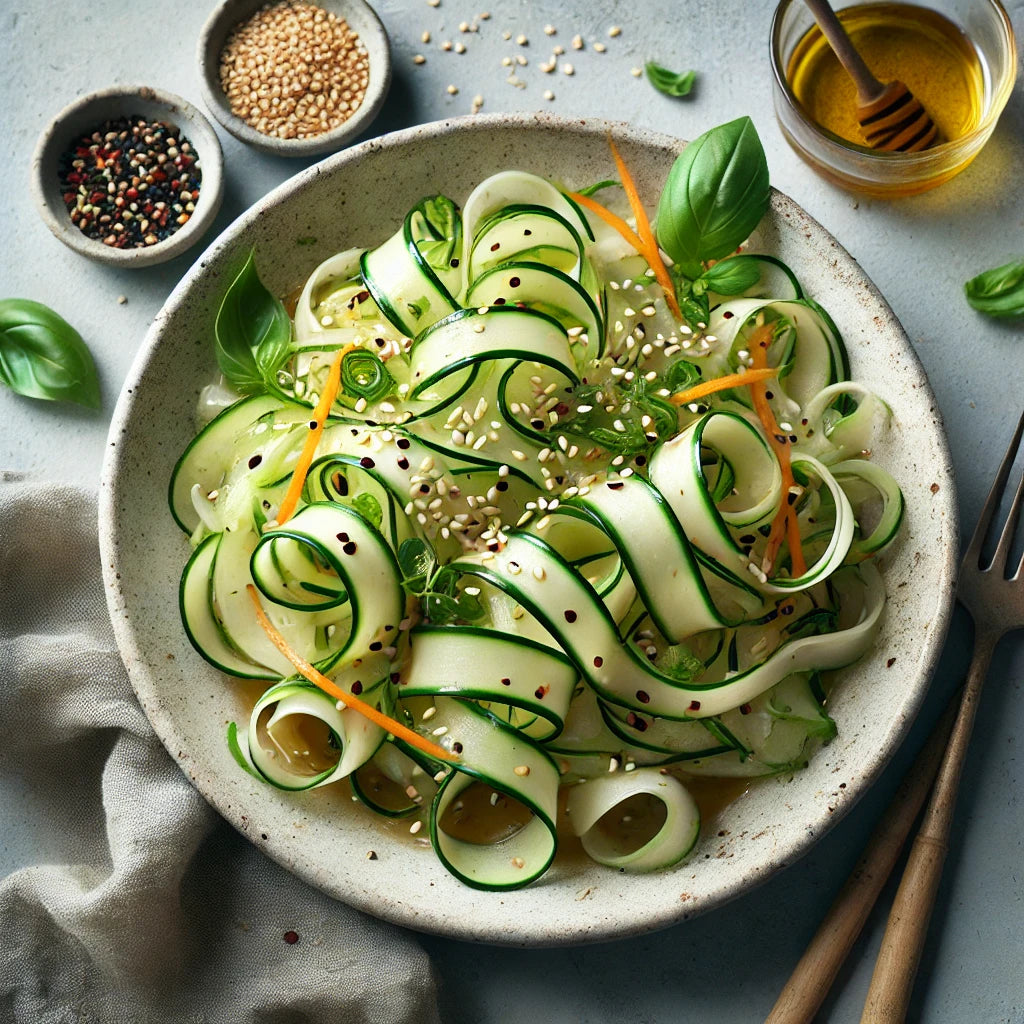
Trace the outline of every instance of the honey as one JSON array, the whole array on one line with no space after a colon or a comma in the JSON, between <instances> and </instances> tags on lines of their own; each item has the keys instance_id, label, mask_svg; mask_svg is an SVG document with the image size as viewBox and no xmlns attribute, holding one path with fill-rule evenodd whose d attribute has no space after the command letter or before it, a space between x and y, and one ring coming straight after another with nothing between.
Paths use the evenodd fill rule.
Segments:
<instances>
[{"instance_id":1,"label":"honey","mask_svg":"<svg viewBox=\"0 0 1024 1024\"><path fill-rule=\"evenodd\" d=\"M934 119L943 140L954 140L974 130L982 118L985 90L983 67L975 46L959 27L937 11L905 3L878 3L850 7L836 13L872 73L882 82L903 81ZM786 72L792 91L810 118L828 131L858 145L866 145L857 121L857 93L852 81L839 62L819 29L815 25L799 40L790 57Z\"/></svg>"}]
</instances>

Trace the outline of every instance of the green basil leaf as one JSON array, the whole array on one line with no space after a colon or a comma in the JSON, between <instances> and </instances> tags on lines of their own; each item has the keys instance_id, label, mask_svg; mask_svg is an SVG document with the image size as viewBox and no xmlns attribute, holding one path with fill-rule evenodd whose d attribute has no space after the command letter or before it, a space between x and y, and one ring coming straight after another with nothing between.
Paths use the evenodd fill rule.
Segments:
<instances>
[{"instance_id":1,"label":"green basil leaf","mask_svg":"<svg viewBox=\"0 0 1024 1024\"><path fill-rule=\"evenodd\" d=\"M578 194L587 197L592 196L598 192L607 188L614 187L621 187L621 182L614 180L606 179L577 190Z\"/></svg>"},{"instance_id":2,"label":"green basil leaf","mask_svg":"<svg viewBox=\"0 0 1024 1024\"><path fill-rule=\"evenodd\" d=\"M684 359L678 359L669 366L664 378L665 385L671 392L687 390L697 384L702 378L702 372L700 368Z\"/></svg>"},{"instance_id":3,"label":"green basil leaf","mask_svg":"<svg viewBox=\"0 0 1024 1024\"><path fill-rule=\"evenodd\" d=\"M1024 259L1020 259L981 273L967 282L964 287L968 303L975 309L990 316L1002 318L1024 317Z\"/></svg>"},{"instance_id":4,"label":"green basil leaf","mask_svg":"<svg viewBox=\"0 0 1024 1024\"><path fill-rule=\"evenodd\" d=\"M349 504L356 511L375 529L379 529L383 521L383 511L379 502L375 496L367 492L363 492L353 497Z\"/></svg>"},{"instance_id":5,"label":"green basil leaf","mask_svg":"<svg viewBox=\"0 0 1024 1024\"><path fill-rule=\"evenodd\" d=\"M679 297L680 310L686 322L692 325L707 324L710 317L710 303L706 291L699 294L690 294Z\"/></svg>"},{"instance_id":6,"label":"green basil leaf","mask_svg":"<svg viewBox=\"0 0 1024 1024\"><path fill-rule=\"evenodd\" d=\"M90 408L100 408L100 395L97 371L92 357L80 334L55 311L37 301L11 298L0 300L0 381L19 394L36 399L72 401Z\"/></svg>"},{"instance_id":7,"label":"green basil leaf","mask_svg":"<svg viewBox=\"0 0 1024 1024\"><path fill-rule=\"evenodd\" d=\"M705 271L700 279L708 289L722 295L737 295L757 284L760 279L760 270L756 260L742 257L734 257L721 260Z\"/></svg>"},{"instance_id":8,"label":"green basil leaf","mask_svg":"<svg viewBox=\"0 0 1024 1024\"><path fill-rule=\"evenodd\" d=\"M696 72L692 70L684 72L675 72L649 60L645 65L646 75L651 84L660 92L672 97L683 97L690 94L696 79Z\"/></svg>"},{"instance_id":9,"label":"green basil leaf","mask_svg":"<svg viewBox=\"0 0 1024 1024\"><path fill-rule=\"evenodd\" d=\"M656 218L656 234L659 245L680 265L687 276L696 278L701 274L701 263L729 255L751 234L767 211L770 197L769 176L765 154L755 128L748 116L711 129L690 143L673 164L659 202Z\"/></svg>"},{"instance_id":10,"label":"green basil leaf","mask_svg":"<svg viewBox=\"0 0 1024 1024\"><path fill-rule=\"evenodd\" d=\"M215 349L218 365L228 383L242 394L258 394L276 386L276 373L287 357L291 340L291 323L284 305L265 288L256 271L254 257L251 251L245 264L227 290L215 319Z\"/></svg>"},{"instance_id":11,"label":"green basil leaf","mask_svg":"<svg viewBox=\"0 0 1024 1024\"><path fill-rule=\"evenodd\" d=\"M403 541L398 550L397 559L403 577L402 583L407 592L418 595L424 592L436 563L433 551L424 541L418 538L410 538Z\"/></svg>"}]
</instances>

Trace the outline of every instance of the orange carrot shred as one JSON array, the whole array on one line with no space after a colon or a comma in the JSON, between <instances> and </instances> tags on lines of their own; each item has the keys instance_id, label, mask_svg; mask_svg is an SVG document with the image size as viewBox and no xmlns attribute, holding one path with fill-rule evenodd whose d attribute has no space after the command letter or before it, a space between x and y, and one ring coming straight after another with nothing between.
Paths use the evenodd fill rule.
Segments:
<instances>
[{"instance_id":1,"label":"orange carrot shred","mask_svg":"<svg viewBox=\"0 0 1024 1024\"><path fill-rule=\"evenodd\" d=\"M348 708L356 711L394 736L401 739L435 759L447 762L459 761L458 755L434 743L341 688L290 647L287 641L268 618L262 606L256 587L251 583L246 586L254 605L257 620L269 639L302 676Z\"/></svg>"},{"instance_id":2,"label":"orange carrot shred","mask_svg":"<svg viewBox=\"0 0 1024 1024\"><path fill-rule=\"evenodd\" d=\"M349 344L337 352L331 364L325 384L310 421L310 430L298 460L287 490L280 504L276 520L279 525L287 521L295 512L310 467L322 434L331 407L341 388L341 366L344 356L356 348L355 344Z\"/></svg>"},{"instance_id":3,"label":"orange carrot shred","mask_svg":"<svg viewBox=\"0 0 1024 1024\"><path fill-rule=\"evenodd\" d=\"M788 517L787 528L787 540L790 552L791 568L791 573L794 578L804 575L807 569L806 562L803 554L799 532L799 524L796 514L792 512Z\"/></svg>"},{"instance_id":4,"label":"orange carrot shred","mask_svg":"<svg viewBox=\"0 0 1024 1024\"><path fill-rule=\"evenodd\" d=\"M574 192L570 192L566 194L572 199L592 212L615 230L632 246L639 252L643 253L645 248L644 244L640 238L623 219L590 197Z\"/></svg>"},{"instance_id":5,"label":"orange carrot shred","mask_svg":"<svg viewBox=\"0 0 1024 1024\"><path fill-rule=\"evenodd\" d=\"M768 401L766 384L762 381L751 383L751 395L755 409L779 462L782 473L783 500L771 526L762 563L762 570L769 574L784 539L788 541L790 550L791 572L794 577L802 575L807 569L801 546L795 509L788 499L797 485L792 471L789 440L780 429ZM767 368L767 351L773 331L770 325L761 325L750 337L748 344L755 370Z\"/></svg>"},{"instance_id":6,"label":"orange carrot shred","mask_svg":"<svg viewBox=\"0 0 1024 1024\"><path fill-rule=\"evenodd\" d=\"M717 392L741 386L752 385L775 377L778 373L774 368L766 367L765 368L751 369L707 380L684 391L671 395L668 400L672 405L684 405Z\"/></svg>"},{"instance_id":7,"label":"orange carrot shred","mask_svg":"<svg viewBox=\"0 0 1024 1024\"><path fill-rule=\"evenodd\" d=\"M681 320L682 316L677 300L673 283L661 256L659 247L634 181L612 138L609 135L608 142L627 197L637 225L637 233L644 244L640 250L647 260L664 292L667 303L674 316Z\"/></svg>"}]
</instances>

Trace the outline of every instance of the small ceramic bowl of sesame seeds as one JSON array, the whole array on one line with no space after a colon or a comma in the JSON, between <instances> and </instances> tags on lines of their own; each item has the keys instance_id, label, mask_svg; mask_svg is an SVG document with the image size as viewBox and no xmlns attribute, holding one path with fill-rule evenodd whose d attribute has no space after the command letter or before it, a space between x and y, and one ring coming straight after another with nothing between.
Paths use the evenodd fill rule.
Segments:
<instances>
[{"instance_id":1,"label":"small ceramic bowl of sesame seeds","mask_svg":"<svg viewBox=\"0 0 1024 1024\"><path fill-rule=\"evenodd\" d=\"M232 135L251 146L279 156L312 157L336 151L366 131L383 104L392 78L388 35L372 7L360 0L225 0L212 12L200 34L198 54L204 98L213 115Z\"/></svg>"},{"instance_id":2,"label":"small ceramic bowl of sesame seeds","mask_svg":"<svg viewBox=\"0 0 1024 1024\"><path fill-rule=\"evenodd\" d=\"M36 204L45 223L57 238L77 252L103 263L131 269L169 261L199 241L216 217L223 195L223 156L217 136L208 119L190 103L176 95L144 86L116 86L86 94L60 112L39 138L33 159L31 181Z\"/></svg>"}]
</instances>

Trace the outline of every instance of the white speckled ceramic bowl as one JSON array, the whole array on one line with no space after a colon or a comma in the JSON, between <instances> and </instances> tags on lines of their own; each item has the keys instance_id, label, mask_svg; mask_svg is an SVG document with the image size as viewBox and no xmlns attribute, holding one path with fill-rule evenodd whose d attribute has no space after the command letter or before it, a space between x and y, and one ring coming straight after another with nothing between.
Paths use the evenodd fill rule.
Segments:
<instances>
[{"instance_id":1,"label":"white speckled ceramic bowl","mask_svg":"<svg viewBox=\"0 0 1024 1024\"><path fill-rule=\"evenodd\" d=\"M114 416L101 494L101 542L112 621L133 685L158 734L202 793L262 850L311 883L370 914L414 928L469 940L516 945L574 944L655 930L720 905L795 861L850 808L880 773L918 711L946 630L954 588L957 521L949 454L933 396L912 346L879 293L841 246L791 200L777 192L759 233L763 244L796 269L809 294L825 304L846 336L855 377L879 391L896 414L890 439L874 456L903 484L908 505L902 540L886 558L885 574L890 600L875 651L844 673L831 707L840 734L796 777L764 781L724 810L687 864L655 875L626 875L575 859L559 862L534 886L512 893L486 893L465 887L448 875L431 850L413 847L406 826L389 827L354 805L344 785L290 795L262 785L236 767L225 744L225 724L246 714L236 686L206 665L190 646L178 618L177 582L189 549L167 509L167 480L190 435L198 389L214 376L213 321L223 289L252 247L264 281L280 295L293 291L325 256L349 246L382 242L416 200L438 189L462 201L481 178L510 166L532 170L580 187L613 173L605 136L610 127L645 196L656 197L681 143L673 139L608 124L535 115L497 115L429 124L364 144L295 176L239 219L191 269L158 316L126 383Z\"/></svg>"},{"instance_id":2,"label":"white speckled ceramic bowl","mask_svg":"<svg viewBox=\"0 0 1024 1024\"><path fill-rule=\"evenodd\" d=\"M179 255L198 242L214 220L222 202L224 186L222 151L216 133L207 118L189 102L175 94L145 86L117 85L87 94L72 103L58 114L40 137L33 157L31 184L37 207L46 225L59 240L81 254L99 262L123 268L138 268L159 264ZM72 221L64 204L58 181L59 160L66 149L85 133L92 131L109 119L134 115L170 123L192 144L201 164L202 178L195 211L187 223L165 239L151 246L119 249L87 236Z\"/></svg>"},{"instance_id":3,"label":"white speckled ceramic bowl","mask_svg":"<svg viewBox=\"0 0 1024 1024\"><path fill-rule=\"evenodd\" d=\"M220 82L220 56L232 31L261 8L269 4L271 0L223 0L211 13L201 31L198 44L198 60L204 100L216 119L239 140L260 150L279 156L306 158L336 152L367 130L377 115L388 93L392 76L389 39L385 29L372 7L363 0L310 0L318 6L342 18L359 37L367 52L369 67L369 81L363 100L352 116L337 128L314 137L302 139L285 139L262 133L234 113Z\"/></svg>"}]
</instances>

